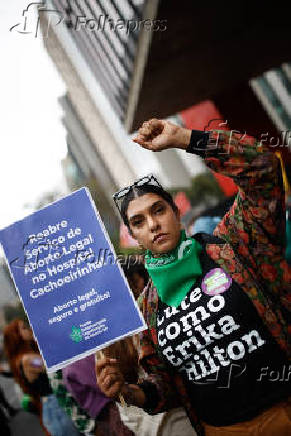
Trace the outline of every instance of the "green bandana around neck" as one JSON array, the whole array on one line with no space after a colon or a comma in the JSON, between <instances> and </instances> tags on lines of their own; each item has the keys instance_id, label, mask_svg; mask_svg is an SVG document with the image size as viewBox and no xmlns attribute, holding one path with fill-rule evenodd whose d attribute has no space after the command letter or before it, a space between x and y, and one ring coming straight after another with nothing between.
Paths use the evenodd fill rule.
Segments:
<instances>
[{"instance_id":1,"label":"green bandana around neck","mask_svg":"<svg viewBox=\"0 0 291 436\"><path fill-rule=\"evenodd\" d=\"M202 270L199 257L202 247L195 239L187 238L185 230L181 230L181 237L178 246L172 251L159 257L154 257L151 251L147 250L145 258L145 266L157 290L159 298L167 305L177 307L185 297L190 289L196 281L197 277L201 276Z\"/></svg>"}]
</instances>

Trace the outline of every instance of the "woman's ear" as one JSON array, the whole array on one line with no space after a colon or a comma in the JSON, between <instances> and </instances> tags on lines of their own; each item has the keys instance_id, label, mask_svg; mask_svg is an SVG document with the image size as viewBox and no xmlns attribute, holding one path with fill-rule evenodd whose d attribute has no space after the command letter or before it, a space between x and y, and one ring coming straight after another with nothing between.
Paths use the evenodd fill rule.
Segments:
<instances>
[{"instance_id":1,"label":"woman's ear","mask_svg":"<svg viewBox=\"0 0 291 436\"><path fill-rule=\"evenodd\" d=\"M179 209L178 208L175 210L175 214L177 218L177 219L180 223L180 225L182 225L181 220L181 213Z\"/></svg>"}]
</instances>

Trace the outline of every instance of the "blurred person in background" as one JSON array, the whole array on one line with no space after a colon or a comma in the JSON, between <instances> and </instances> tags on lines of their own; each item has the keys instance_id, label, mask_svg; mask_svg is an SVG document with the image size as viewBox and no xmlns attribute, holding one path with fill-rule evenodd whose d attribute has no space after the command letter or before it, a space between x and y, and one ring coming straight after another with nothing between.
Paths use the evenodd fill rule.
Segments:
<instances>
[{"instance_id":1,"label":"blurred person in background","mask_svg":"<svg viewBox=\"0 0 291 436\"><path fill-rule=\"evenodd\" d=\"M37 344L34 339L32 331L28 324L22 320L16 319L9 323L4 330L4 348L11 370L16 381L20 386L24 393L28 394L32 400L34 408L34 412L38 415L42 426L47 435L56 436L65 436L69 434L73 436L79 436L80 434L74 426L71 420L59 406L56 398L53 394Z\"/></svg>"},{"instance_id":2,"label":"blurred person in background","mask_svg":"<svg viewBox=\"0 0 291 436\"><path fill-rule=\"evenodd\" d=\"M19 385L24 393L28 394L30 396L32 404L31 411L40 415L41 413L41 403L39 391L34 389L30 384L31 381L36 379L42 369L34 367L30 368L28 362L34 358L38 358L39 354L37 345L33 338L32 332L28 325L23 320L17 319L7 325L4 330L4 348L10 368L15 380Z\"/></svg>"},{"instance_id":3,"label":"blurred person in background","mask_svg":"<svg viewBox=\"0 0 291 436\"><path fill-rule=\"evenodd\" d=\"M152 120L144 123L135 141L146 149L157 151L172 148L180 148L204 158L208 167L233 179L240 189L233 205L216 228L214 236L200 233L189 239L181 227L179 212L170 194L166 192L153 176L143 177L130 186L120 190L114 196L117 207L131 234L146 251L146 266L151 279L138 301L149 329L140 333L140 360L147 377L137 384L127 384L115 360L105 358L96 363L97 379L102 390L109 397L114 398L121 393L130 404L135 404L153 415L180 405L184 406L198 435L215 436L229 436L238 434L264 436L290 436L291 430L290 382L284 378L280 381L271 379L267 371L279 373L289 368L290 348L290 334L288 330L290 315L290 284L291 270L285 259L285 200L280 164L274 153L251 137L227 131L200 132L187 130L162 120ZM233 367L240 372L233 375Z\"/></svg>"},{"instance_id":4,"label":"blurred person in background","mask_svg":"<svg viewBox=\"0 0 291 436\"><path fill-rule=\"evenodd\" d=\"M11 432L10 431L10 419L16 414L16 410L9 404L5 396L5 394L1 387L0 390L0 422L1 436L10 436Z\"/></svg>"},{"instance_id":5,"label":"blurred person in background","mask_svg":"<svg viewBox=\"0 0 291 436\"><path fill-rule=\"evenodd\" d=\"M63 377L62 370L58 370L48 374L48 375L53 392L57 399L59 404L73 422L76 427L80 433L86 436L95 436L95 420L91 418L87 412L79 406L79 404L68 390L65 384Z\"/></svg>"},{"instance_id":6,"label":"blurred person in background","mask_svg":"<svg viewBox=\"0 0 291 436\"><path fill-rule=\"evenodd\" d=\"M5 364L0 366L0 420L1 436L3 432L3 436L10 435L10 426L12 418L17 414L20 408L20 399L17 394L15 387L17 386L14 381L12 373L7 368Z\"/></svg>"},{"instance_id":7,"label":"blurred person in background","mask_svg":"<svg viewBox=\"0 0 291 436\"><path fill-rule=\"evenodd\" d=\"M135 299L137 299L142 291L143 291L149 279L149 276L147 271L144 266L144 264L138 263L139 264L135 264L123 267L124 272L127 279L130 287L134 295Z\"/></svg>"},{"instance_id":8,"label":"blurred person in background","mask_svg":"<svg viewBox=\"0 0 291 436\"><path fill-rule=\"evenodd\" d=\"M214 230L228 210L229 210L233 203L236 196L231 196L233 197L228 197L215 206L209 208L204 211L197 217L192 225L190 231L190 235L195 234L200 232L209 234L213 234Z\"/></svg>"}]
</instances>

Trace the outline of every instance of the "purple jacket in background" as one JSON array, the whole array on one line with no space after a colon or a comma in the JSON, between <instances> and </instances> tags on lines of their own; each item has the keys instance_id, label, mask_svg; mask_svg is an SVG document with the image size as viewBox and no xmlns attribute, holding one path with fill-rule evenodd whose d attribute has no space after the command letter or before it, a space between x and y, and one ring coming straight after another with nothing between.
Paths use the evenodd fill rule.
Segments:
<instances>
[{"instance_id":1,"label":"purple jacket in background","mask_svg":"<svg viewBox=\"0 0 291 436\"><path fill-rule=\"evenodd\" d=\"M96 382L95 365L95 358L93 354L68 366L62 370L64 382L68 390L81 407L93 418L96 418L107 403L112 401L104 395L99 388Z\"/></svg>"}]
</instances>

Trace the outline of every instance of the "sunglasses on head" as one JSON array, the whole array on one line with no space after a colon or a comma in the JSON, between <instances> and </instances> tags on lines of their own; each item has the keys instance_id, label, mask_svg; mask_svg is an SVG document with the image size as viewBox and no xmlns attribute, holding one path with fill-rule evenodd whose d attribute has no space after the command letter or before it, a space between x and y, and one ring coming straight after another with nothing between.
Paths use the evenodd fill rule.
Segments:
<instances>
[{"instance_id":1,"label":"sunglasses on head","mask_svg":"<svg viewBox=\"0 0 291 436\"><path fill-rule=\"evenodd\" d=\"M127 195L135 188L136 188L147 185L159 187L163 189L162 187L154 175L149 175L141 178L134 182L133 184L123 188L115 193L113 196L114 201L120 213L121 213L121 206L122 202Z\"/></svg>"}]
</instances>

